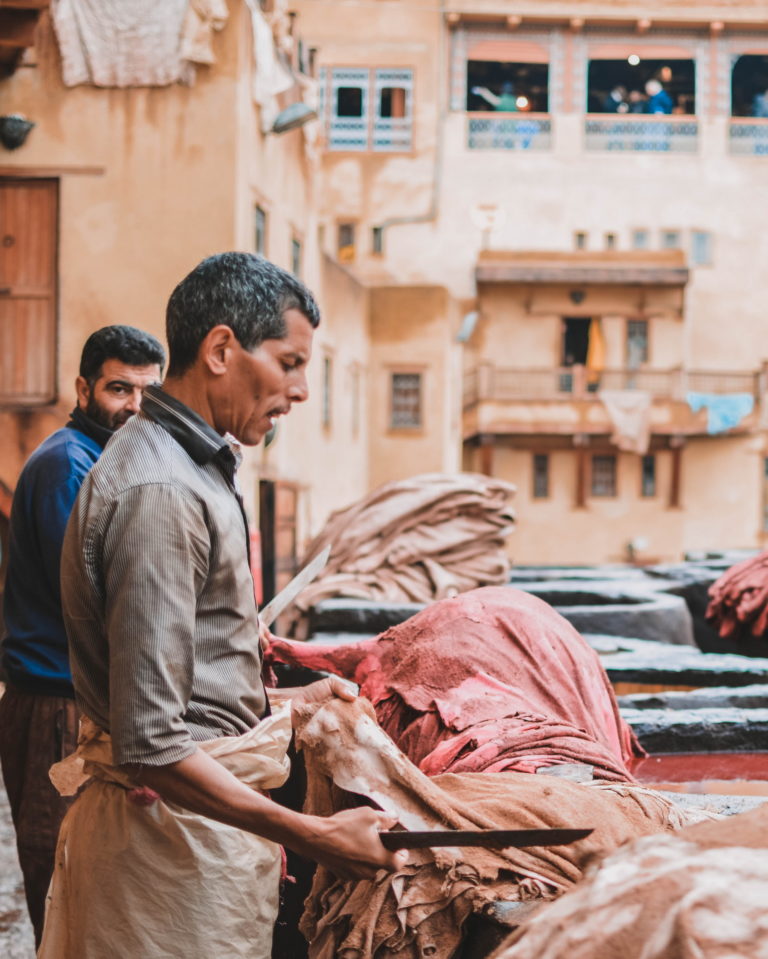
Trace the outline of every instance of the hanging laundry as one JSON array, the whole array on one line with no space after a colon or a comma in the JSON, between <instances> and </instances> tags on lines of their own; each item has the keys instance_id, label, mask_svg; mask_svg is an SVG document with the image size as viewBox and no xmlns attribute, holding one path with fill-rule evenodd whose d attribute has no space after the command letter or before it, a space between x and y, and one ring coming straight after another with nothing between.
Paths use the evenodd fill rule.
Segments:
<instances>
[{"instance_id":1,"label":"hanging laundry","mask_svg":"<svg viewBox=\"0 0 768 959\"><path fill-rule=\"evenodd\" d=\"M636 453L640 455L646 454L649 448L651 432L651 412L652 398L649 392L638 390L600 390L598 395L605 407L613 427L611 442L615 444L619 450Z\"/></svg>"},{"instance_id":2,"label":"hanging laundry","mask_svg":"<svg viewBox=\"0 0 768 959\"><path fill-rule=\"evenodd\" d=\"M713 394L709 393L687 392L686 400L693 413L705 408L707 412L707 432L711 435L720 434L736 427L742 419L752 413L754 406L754 395L747 393Z\"/></svg>"},{"instance_id":3,"label":"hanging laundry","mask_svg":"<svg viewBox=\"0 0 768 959\"><path fill-rule=\"evenodd\" d=\"M213 63L212 31L223 29L229 15L224 0L130 0L52 0L51 15L61 55L63 79L66 86L89 84L101 87L163 86L179 82L193 82L195 64Z\"/></svg>"}]
</instances>

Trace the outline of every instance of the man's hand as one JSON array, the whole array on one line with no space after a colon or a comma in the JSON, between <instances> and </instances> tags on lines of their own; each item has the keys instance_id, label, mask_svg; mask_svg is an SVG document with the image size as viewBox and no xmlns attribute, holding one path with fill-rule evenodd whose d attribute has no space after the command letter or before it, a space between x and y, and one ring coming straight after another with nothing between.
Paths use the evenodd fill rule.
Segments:
<instances>
[{"instance_id":1,"label":"man's hand","mask_svg":"<svg viewBox=\"0 0 768 959\"><path fill-rule=\"evenodd\" d=\"M299 687L291 698L294 705L322 703L329 699L336 697L348 702L354 701L357 697L355 692L351 689L348 683L336 676L331 676L321 680L317 681L304 687Z\"/></svg>"},{"instance_id":2,"label":"man's hand","mask_svg":"<svg viewBox=\"0 0 768 959\"><path fill-rule=\"evenodd\" d=\"M268 649L272 641L275 637L268 626L262 622L261 618L259 616L259 640L262 652L265 653Z\"/></svg>"},{"instance_id":3,"label":"man's hand","mask_svg":"<svg viewBox=\"0 0 768 959\"><path fill-rule=\"evenodd\" d=\"M373 879L379 870L398 871L406 864L408 856L406 851L391 852L382 845L378 833L395 825L397 819L385 813L366 806L343 811L329 817L306 817L310 822L311 834L299 844L293 844L293 848L301 854L322 864L337 877L344 879Z\"/></svg>"}]
</instances>

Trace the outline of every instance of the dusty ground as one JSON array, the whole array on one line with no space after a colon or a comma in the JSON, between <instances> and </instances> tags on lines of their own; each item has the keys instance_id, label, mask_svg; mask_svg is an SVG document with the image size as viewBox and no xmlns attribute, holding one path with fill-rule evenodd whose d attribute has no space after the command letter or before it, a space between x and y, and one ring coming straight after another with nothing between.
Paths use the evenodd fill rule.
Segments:
<instances>
[{"instance_id":1,"label":"dusty ground","mask_svg":"<svg viewBox=\"0 0 768 959\"><path fill-rule=\"evenodd\" d=\"M33 933L27 915L23 892L22 879L17 860L15 837L6 794L0 779L0 955L5 959L34 959L35 954Z\"/></svg>"}]
</instances>

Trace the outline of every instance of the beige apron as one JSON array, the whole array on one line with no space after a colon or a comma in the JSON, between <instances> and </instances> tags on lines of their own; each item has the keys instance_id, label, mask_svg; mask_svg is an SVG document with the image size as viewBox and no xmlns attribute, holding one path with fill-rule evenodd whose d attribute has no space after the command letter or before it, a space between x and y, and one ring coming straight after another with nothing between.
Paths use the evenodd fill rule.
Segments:
<instances>
[{"instance_id":1,"label":"beige apron","mask_svg":"<svg viewBox=\"0 0 768 959\"><path fill-rule=\"evenodd\" d=\"M277 910L281 856L278 844L195 814L157 798L142 805L146 794L113 765L110 737L85 718L76 754L51 768L51 779L62 794L72 794L90 775L91 781L72 807L61 826L39 959L269 959ZM290 772L286 752L291 736L290 708L284 706L242 736L220 738L196 744L243 782L258 791L279 787Z\"/></svg>"}]
</instances>

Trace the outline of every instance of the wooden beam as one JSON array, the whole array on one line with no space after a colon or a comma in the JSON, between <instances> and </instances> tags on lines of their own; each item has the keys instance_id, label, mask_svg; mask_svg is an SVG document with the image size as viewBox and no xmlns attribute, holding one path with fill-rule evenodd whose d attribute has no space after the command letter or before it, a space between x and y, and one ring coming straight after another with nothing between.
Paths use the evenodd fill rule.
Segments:
<instances>
[{"instance_id":1,"label":"wooden beam","mask_svg":"<svg viewBox=\"0 0 768 959\"><path fill-rule=\"evenodd\" d=\"M586 508L587 502L588 464L588 453L586 447L582 444L576 446L576 472L575 495L575 508L580 509Z\"/></svg>"},{"instance_id":2,"label":"wooden beam","mask_svg":"<svg viewBox=\"0 0 768 959\"><path fill-rule=\"evenodd\" d=\"M32 45L34 38L34 33L38 18L38 13L34 11L28 11L10 10L0 7L0 46L9 47L26 47Z\"/></svg>"},{"instance_id":3,"label":"wooden beam","mask_svg":"<svg viewBox=\"0 0 768 959\"><path fill-rule=\"evenodd\" d=\"M40 166L30 167L6 165L0 165L0 177L21 178L19 179L31 178L36 179L55 178L66 175L77 175L100 176L106 174L106 168L102 166L68 165L46 167Z\"/></svg>"},{"instance_id":4,"label":"wooden beam","mask_svg":"<svg viewBox=\"0 0 768 959\"><path fill-rule=\"evenodd\" d=\"M671 447L671 458L672 456L669 496L669 509L677 509L681 507L682 454L683 448L683 443L682 439L678 439Z\"/></svg>"},{"instance_id":5,"label":"wooden beam","mask_svg":"<svg viewBox=\"0 0 768 959\"><path fill-rule=\"evenodd\" d=\"M480 472L489 477L493 475L493 460L494 446L491 438L483 438L480 447Z\"/></svg>"}]
</instances>

